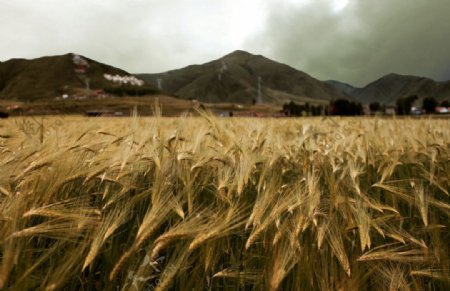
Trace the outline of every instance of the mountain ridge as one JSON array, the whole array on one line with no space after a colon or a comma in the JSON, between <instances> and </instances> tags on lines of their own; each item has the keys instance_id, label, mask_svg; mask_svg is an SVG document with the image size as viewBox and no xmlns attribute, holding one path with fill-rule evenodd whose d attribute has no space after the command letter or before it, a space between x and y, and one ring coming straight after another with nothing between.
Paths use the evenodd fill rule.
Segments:
<instances>
[{"instance_id":1,"label":"mountain ridge","mask_svg":"<svg viewBox=\"0 0 450 291\"><path fill-rule=\"evenodd\" d=\"M393 106L398 98L416 95L421 99L432 96L441 101L450 99L450 81L437 81L424 77L391 73L381 77L361 88L336 80L321 81L300 70L283 63L272 60L261 55L257 55L241 50L236 50L217 59L201 64L195 64L161 73L145 74L131 74L126 71L74 53L54 56L46 56L34 59L16 58L0 62L0 99L13 100L32 101L59 96L64 93L72 93L88 86L92 89L102 89L115 85L105 78L104 74L127 76L137 76L146 81L149 88L160 88L168 94L185 99L197 99L202 102L219 103L239 103L246 104L255 103L282 104L292 101L300 103L316 103L325 104L332 100L347 99L367 104L374 102ZM75 63L75 55L89 63L84 74L76 73L79 69ZM89 84L85 83L88 78Z\"/></svg>"},{"instance_id":2,"label":"mountain ridge","mask_svg":"<svg viewBox=\"0 0 450 291\"><path fill-rule=\"evenodd\" d=\"M259 100L259 86L261 89L262 102L280 104L290 101L326 103L330 100L340 98L352 99L352 97L313 77L288 65L271 60L261 55L255 55L242 50L238 50L212 61L202 64L189 66L182 68L154 74L137 74L143 80L168 92L186 99L196 99L206 102L229 102L250 103ZM287 94L291 97L286 98Z\"/></svg>"},{"instance_id":3,"label":"mountain ridge","mask_svg":"<svg viewBox=\"0 0 450 291\"><path fill-rule=\"evenodd\" d=\"M114 84L103 76L106 74L125 76L131 76L133 75L123 70L91 59L74 53L68 53L62 55L48 56L32 59L15 58L0 63L0 98L27 101L32 101L49 98L53 98L64 93L72 93L87 86L91 89L103 89ZM81 62L79 65L75 62Z\"/></svg>"},{"instance_id":4,"label":"mountain ridge","mask_svg":"<svg viewBox=\"0 0 450 291\"><path fill-rule=\"evenodd\" d=\"M439 102L450 98L450 81L438 82L426 77L410 75L403 75L395 73L391 73L386 75L385 75L361 88L356 88L351 92L349 94L362 103L367 104L374 102L378 102L382 104L390 105L394 105L397 99L413 95L417 95L420 100L427 97L435 97Z\"/></svg>"},{"instance_id":5,"label":"mountain ridge","mask_svg":"<svg viewBox=\"0 0 450 291\"><path fill-rule=\"evenodd\" d=\"M433 97L440 101L446 100L450 99L450 81L436 81L430 78L426 77L411 75L405 75L394 73L389 73L371 82L365 86L360 88L354 87L352 85L333 80L325 81L337 89L345 92L363 104L367 104L375 102L387 105L394 105L399 98L407 97L413 95L417 95L418 99L417 103L421 103L422 100L427 97Z\"/></svg>"}]
</instances>

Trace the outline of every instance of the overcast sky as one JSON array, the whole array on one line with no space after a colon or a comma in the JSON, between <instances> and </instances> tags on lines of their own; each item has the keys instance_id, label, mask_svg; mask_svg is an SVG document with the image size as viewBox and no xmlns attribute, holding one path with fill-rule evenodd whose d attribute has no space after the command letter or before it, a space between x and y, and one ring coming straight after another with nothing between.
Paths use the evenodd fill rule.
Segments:
<instances>
[{"instance_id":1,"label":"overcast sky","mask_svg":"<svg viewBox=\"0 0 450 291\"><path fill-rule=\"evenodd\" d=\"M73 52L126 70L132 73L155 73L213 60L238 49L246 50L290 65L322 80L334 78L360 87L390 72L426 76L438 80L450 80L450 0L115 0L0 0L0 61L16 58L29 58Z\"/></svg>"}]
</instances>

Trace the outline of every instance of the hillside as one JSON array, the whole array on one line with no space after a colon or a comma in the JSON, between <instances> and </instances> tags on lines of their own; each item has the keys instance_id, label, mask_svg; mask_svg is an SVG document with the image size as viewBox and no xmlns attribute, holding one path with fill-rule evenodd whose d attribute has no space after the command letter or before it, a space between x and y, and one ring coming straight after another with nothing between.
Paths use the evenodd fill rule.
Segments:
<instances>
[{"instance_id":1,"label":"hillside","mask_svg":"<svg viewBox=\"0 0 450 291\"><path fill-rule=\"evenodd\" d=\"M362 88L357 88L349 89L349 87L343 87L339 82L335 83L330 83L338 89L349 94L363 104L368 104L373 102L377 102L388 105L393 105L398 98L405 97L412 95L417 95L420 100L426 97L432 96L440 101L450 99L450 81L444 82L437 82L431 79L423 77L394 74L388 74Z\"/></svg>"},{"instance_id":2,"label":"hillside","mask_svg":"<svg viewBox=\"0 0 450 291\"><path fill-rule=\"evenodd\" d=\"M169 95L211 103L236 103L249 104L253 102L280 105L289 101L327 104L329 100L342 98L355 100L365 104L376 102L388 105L394 104L398 98L414 95L419 96L419 102L425 97L433 96L440 101L450 99L450 81L439 82L423 77L394 74L387 75L361 88L356 88L349 84L334 80L320 81L301 71L261 56L238 50L214 61L199 65L192 65L184 68L156 74L142 74L136 75L147 83L139 85L139 90L146 94L139 94L136 84L130 85L130 80L126 85L115 79L117 75L126 79L135 78L132 74L120 69L71 53L63 55L43 57L31 60L23 59L13 59L0 63L0 99L7 100L26 101L51 100L64 94L73 95L86 95L85 88L105 90L114 95L146 95L156 93L159 89ZM105 74L110 76L105 79Z\"/></svg>"},{"instance_id":3,"label":"hillside","mask_svg":"<svg viewBox=\"0 0 450 291\"><path fill-rule=\"evenodd\" d=\"M87 87L87 82L90 89L103 89L115 86L115 82L105 79L104 74L126 76L132 76L128 72L105 64L100 63L85 57L70 53L65 55L55 56L48 56L30 60L24 59L13 59L0 63L0 99L31 101L52 98L66 94L71 94Z\"/></svg>"},{"instance_id":4,"label":"hillside","mask_svg":"<svg viewBox=\"0 0 450 291\"><path fill-rule=\"evenodd\" d=\"M327 80L326 83L347 94L352 95L352 94L356 89L360 89L355 87L347 83L335 80Z\"/></svg>"},{"instance_id":5,"label":"hillside","mask_svg":"<svg viewBox=\"0 0 450 291\"><path fill-rule=\"evenodd\" d=\"M187 99L191 98L206 102L235 102L249 104L254 100L259 102L280 104L291 101L318 103L327 103L330 99L345 98L351 98L346 94L336 89L331 86L287 65L273 61L260 55L254 55L244 51L236 51L219 59L200 65L194 65L179 69L157 74L138 74L138 76L147 82L171 94ZM258 97L259 83L261 90L261 98Z\"/></svg>"}]
</instances>

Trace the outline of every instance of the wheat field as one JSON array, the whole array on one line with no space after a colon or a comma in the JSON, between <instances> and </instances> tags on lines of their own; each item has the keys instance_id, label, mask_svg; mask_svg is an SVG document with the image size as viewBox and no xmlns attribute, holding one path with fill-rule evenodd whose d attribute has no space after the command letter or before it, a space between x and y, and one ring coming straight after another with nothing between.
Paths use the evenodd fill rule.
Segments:
<instances>
[{"instance_id":1,"label":"wheat field","mask_svg":"<svg viewBox=\"0 0 450 291\"><path fill-rule=\"evenodd\" d=\"M162 118L157 114L151 118L134 117L128 118L41 117L0 120L0 289L11 290L434 290L450 290L449 220L450 216L450 119L311 118L287 119L217 118L207 114L194 118Z\"/></svg>"}]
</instances>

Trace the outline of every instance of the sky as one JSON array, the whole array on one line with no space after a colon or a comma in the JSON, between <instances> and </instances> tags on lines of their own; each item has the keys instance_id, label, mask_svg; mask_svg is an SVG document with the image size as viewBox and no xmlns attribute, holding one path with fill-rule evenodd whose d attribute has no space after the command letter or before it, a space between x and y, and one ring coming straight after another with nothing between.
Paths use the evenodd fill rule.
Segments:
<instances>
[{"instance_id":1,"label":"sky","mask_svg":"<svg viewBox=\"0 0 450 291\"><path fill-rule=\"evenodd\" d=\"M322 80L334 79L349 83L355 86L363 86L389 73L425 76L439 81L450 80L450 0L157 0L0 0L0 62L13 58L31 58L73 52L123 69L133 73L155 73L207 62L239 49L255 54L261 54L269 58L289 65Z\"/></svg>"}]
</instances>

